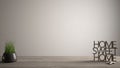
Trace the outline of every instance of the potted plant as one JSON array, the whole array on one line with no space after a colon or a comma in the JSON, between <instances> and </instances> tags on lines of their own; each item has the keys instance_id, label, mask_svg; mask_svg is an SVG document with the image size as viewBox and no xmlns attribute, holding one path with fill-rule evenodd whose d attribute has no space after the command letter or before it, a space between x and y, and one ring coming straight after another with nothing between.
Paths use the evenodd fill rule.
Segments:
<instances>
[{"instance_id":1,"label":"potted plant","mask_svg":"<svg viewBox=\"0 0 120 68\"><path fill-rule=\"evenodd\" d=\"M14 45L12 42L7 42L9 43L6 43L5 49L5 53L4 51L2 58L2 61L6 63L15 62L17 61L17 59Z\"/></svg>"}]
</instances>

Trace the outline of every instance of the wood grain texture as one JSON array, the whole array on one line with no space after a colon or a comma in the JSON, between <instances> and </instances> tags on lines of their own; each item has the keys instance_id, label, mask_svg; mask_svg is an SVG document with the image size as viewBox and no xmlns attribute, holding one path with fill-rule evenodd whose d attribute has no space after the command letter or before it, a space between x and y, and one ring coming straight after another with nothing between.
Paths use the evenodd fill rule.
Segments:
<instances>
[{"instance_id":1,"label":"wood grain texture","mask_svg":"<svg viewBox=\"0 0 120 68\"><path fill-rule=\"evenodd\" d=\"M41 56L39 57L18 57L18 61L14 63L2 63L1 61L0 65L0 68L120 68L120 57L117 57L117 63L112 65L109 65L104 62L94 62L92 57L88 57L74 56Z\"/></svg>"}]
</instances>

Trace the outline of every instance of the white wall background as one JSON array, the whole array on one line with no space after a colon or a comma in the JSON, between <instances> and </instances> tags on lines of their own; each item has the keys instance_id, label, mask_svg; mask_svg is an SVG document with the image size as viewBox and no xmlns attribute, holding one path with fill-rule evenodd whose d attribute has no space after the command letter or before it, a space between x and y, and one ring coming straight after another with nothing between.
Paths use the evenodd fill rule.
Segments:
<instances>
[{"instance_id":1,"label":"white wall background","mask_svg":"<svg viewBox=\"0 0 120 68\"><path fill-rule=\"evenodd\" d=\"M0 0L0 55L2 55L4 49L5 43L5 42L9 41L13 41L15 43L16 51L18 56L92 56L93 41L96 40L105 40L109 41L113 40L117 41L117 47L120 48L120 20L120 1L118 0ZM117 54L120 55L120 50L118 50Z\"/></svg>"}]
</instances>

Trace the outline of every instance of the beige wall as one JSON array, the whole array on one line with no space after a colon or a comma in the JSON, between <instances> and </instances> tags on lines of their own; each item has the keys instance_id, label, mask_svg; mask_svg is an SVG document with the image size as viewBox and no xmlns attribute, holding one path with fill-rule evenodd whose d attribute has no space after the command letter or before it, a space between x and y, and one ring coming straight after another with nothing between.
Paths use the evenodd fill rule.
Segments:
<instances>
[{"instance_id":1,"label":"beige wall","mask_svg":"<svg viewBox=\"0 0 120 68\"><path fill-rule=\"evenodd\" d=\"M13 41L15 44L16 49L18 57L19 56L83 56L87 55L88 56L92 56L93 41L96 40L105 40L109 41L113 40L117 41L117 47L120 48L120 6L120 1L118 0L0 0L0 55L2 55L5 44L5 42L9 41ZM118 53L120 56L120 49Z\"/></svg>"}]
</instances>

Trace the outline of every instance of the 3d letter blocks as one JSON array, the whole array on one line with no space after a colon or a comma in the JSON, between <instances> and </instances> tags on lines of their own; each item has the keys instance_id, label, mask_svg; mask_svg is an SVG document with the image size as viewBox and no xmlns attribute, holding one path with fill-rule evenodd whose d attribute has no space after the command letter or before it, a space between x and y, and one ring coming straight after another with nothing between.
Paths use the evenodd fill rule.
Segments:
<instances>
[{"instance_id":1,"label":"3d letter blocks","mask_svg":"<svg viewBox=\"0 0 120 68\"><path fill-rule=\"evenodd\" d=\"M115 45L117 44L115 44L116 42L117 41L112 41L108 43L108 41L95 41L93 42L94 44L93 51L94 51L93 55L94 57L94 61L105 61L105 62L109 61L113 61L117 62L116 61L115 59L117 58L115 58L116 54L116 49L117 49Z\"/></svg>"}]
</instances>

